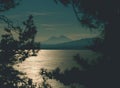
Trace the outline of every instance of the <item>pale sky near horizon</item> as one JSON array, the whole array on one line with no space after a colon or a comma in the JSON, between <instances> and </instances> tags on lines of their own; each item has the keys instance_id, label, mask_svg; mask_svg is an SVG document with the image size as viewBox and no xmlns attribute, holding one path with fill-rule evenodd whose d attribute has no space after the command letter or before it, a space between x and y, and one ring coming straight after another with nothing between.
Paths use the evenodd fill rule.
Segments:
<instances>
[{"instance_id":1,"label":"pale sky near horizon","mask_svg":"<svg viewBox=\"0 0 120 88\"><path fill-rule=\"evenodd\" d=\"M34 20L37 27L38 32L37 35L36 40L39 41L43 41L47 39L52 36L57 36L64 35L74 40L80 39L82 38L93 37L98 35L100 33L96 30L95 30L91 32L88 28L83 28L80 24L76 18L72 8L71 6L67 7L65 7L61 4L57 4L53 1L55 0L22 0L22 1L18 7L17 5L17 7L5 12L2 13L7 16L9 19L14 20L14 23L18 25L20 25L22 21L24 21L31 13L34 17Z\"/></svg>"}]
</instances>

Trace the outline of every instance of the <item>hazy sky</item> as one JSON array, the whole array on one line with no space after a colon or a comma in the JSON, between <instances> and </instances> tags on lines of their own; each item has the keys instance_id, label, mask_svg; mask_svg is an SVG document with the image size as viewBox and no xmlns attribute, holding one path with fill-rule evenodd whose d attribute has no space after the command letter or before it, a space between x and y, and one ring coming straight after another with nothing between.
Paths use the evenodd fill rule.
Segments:
<instances>
[{"instance_id":1,"label":"hazy sky","mask_svg":"<svg viewBox=\"0 0 120 88\"><path fill-rule=\"evenodd\" d=\"M18 6L15 8L5 12L2 14L5 14L9 19L14 20L15 23L19 25L23 21L31 14L34 16L34 20L37 27L38 33L36 39L36 40L41 41L43 41L47 39L52 36L57 36L64 35L74 40L83 38L88 37L92 37L97 35L98 33L97 31L93 32L91 32L86 28L81 27L80 23L77 20L74 13L72 8L71 6L67 7L64 7L64 6L60 4L57 4L53 1L55 0L22 0L22 1L19 6Z\"/></svg>"}]
</instances>

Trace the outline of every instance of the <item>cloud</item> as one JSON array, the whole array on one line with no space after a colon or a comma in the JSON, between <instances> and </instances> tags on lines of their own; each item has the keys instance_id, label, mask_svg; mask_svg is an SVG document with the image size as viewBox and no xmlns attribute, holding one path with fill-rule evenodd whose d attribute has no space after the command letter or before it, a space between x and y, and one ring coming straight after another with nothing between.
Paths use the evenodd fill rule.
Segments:
<instances>
[{"instance_id":1,"label":"cloud","mask_svg":"<svg viewBox=\"0 0 120 88\"><path fill-rule=\"evenodd\" d=\"M51 31L58 30L62 27L69 26L71 24L40 24L40 25L44 30Z\"/></svg>"},{"instance_id":2,"label":"cloud","mask_svg":"<svg viewBox=\"0 0 120 88\"><path fill-rule=\"evenodd\" d=\"M47 27L55 27L68 26L72 24L70 24L40 24L40 26Z\"/></svg>"},{"instance_id":3,"label":"cloud","mask_svg":"<svg viewBox=\"0 0 120 88\"><path fill-rule=\"evenodd\" d=\"M40 24L41 26L46 27L55 27L55 25L53 24Z\"/></svg>"},{"instance_id":4,"label":"cloud","mask_svg":"<svg viewBox=\"0 0 120 88\"><path fill-rule=\"evenodd\" d=\"M20 19L26 17L30 15L37 16L47 16L52 15L57 13L55 12L28 12L30 11L24 13L18 14L13 14L7 15L8 18L13 19Z\"/></svg>"},{"instance_id":5,"label":"cloud","mask_svg":"<svg viewBox=\"0 0 120 88\"><path fill-rule=\"evenodd\" d=\"M27 14L32 14L34 16L46 16L56 14L55 12L27 12Z\"/></svg>"},{"instance_id":6,"label":"cloud","mask_svg":"<svg viewBox=\"0 0 120 88\"><path fill-rule=\"evenodd\" d=\"M12 15L8 15L7 17L11 19L14 19L23 17L23 15L21 14L16 14Z\"/></svg>"},{"instance_id":7,"label":"cloud","mask_svg":"<svg viewBox=\"0 0 120 88\"><path fill-rule=\"evenodd\" d=\"M45 30L52 31L57 30L54 28L45 28Z\"/></svg>"},{"instance_id":8,"label":"cloud","mask_svg":"<svg viewBox=\"0 0 120 88\"><path fill-rule=\"evenodd\" d=\"M78 33L74 34L71 34L68 36L72 38L70 39L77 39L88 38L92 38L98 36L100 34L88 33L82 33L76 34Z\"/></svg>"}]
</instances>

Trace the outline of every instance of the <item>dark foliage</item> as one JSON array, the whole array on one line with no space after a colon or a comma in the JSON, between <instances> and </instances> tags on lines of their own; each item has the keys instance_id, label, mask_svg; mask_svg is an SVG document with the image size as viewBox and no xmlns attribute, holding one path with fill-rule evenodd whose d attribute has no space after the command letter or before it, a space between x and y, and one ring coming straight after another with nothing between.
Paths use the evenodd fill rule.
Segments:
<instances>
[{"instance_id":1,"label":"dark foliage","mask_svg":"<svg viewBox=\"0 0 120 88\"><path fill-rule=\"evenodd\" d=\"M13 68L12 66L4 65L0 65L0 69L1 67L0 72L0 88L35 88L36 85L32 83L33 84L28 83L30 82L28 81L32 79L26 78L24 76L24 79L19 77L21 76L19 75L24 75L24 74L14 69Z\"/></svg>"},{"instance_id":2,"label":"dark foliage","mask_svg":"<svg viewBox=\"0 0 120 88\"><path fill-rule=\"evenodd\" d=\"M36 55L36 53L40 50L37 50L36 44L34 40L35 38L35 36L37 32L36 28L33 22L33 17L30 15L27 21L23 22L24 29L23 29L20 27L14 27L13 24L11 28L11 25L7 25L9 26L4 29L6 32L6 34L3 34L2 37L0 44L0 49L1 49L0 53L2 54L0 54L2 58L0 58L1 62L7 62L11 61L15 62L15 59L13 59L16 55L17 59L19 57L20 62L21 61L23 60L24 62L25 58L26 58L32 55ZM14 35L13 34L14 31L16 34L16 36ZM17 37L18 35L18 39L15 39L15 37Z\"/></svg>"},{"instance_id":3,"label":"dark foliage","mask_svg":"<svg viewBox=\"0 0 120 88\"><path fill-rule=\"evenodd\" d=\"M120 45L119 38L120 20L120 2L117 0L55 0L57 3L58 1L61 2L64 6L72 5L74 11L79 22L91 28L98 27L103 24L104 24L103 28L104 30L102 39L98 39L95 41L95 45L93 49L97 51L98 50L100 50L101 53L105 55L105 59L107 56L110 60L111 58L111 65L113 66L119 66L119 61L120 63L119 57L120 59L119 51L120 47L118 46ZM117 68L119 67L115 67Z\"/></svg>"},{"instance_id":4,"label":"dark foliage","mask_svg":"<svg viewBox=\"0 0 120 88\"><path fill-rule=\"evenodd\" d=\"M98 47L102 47L101 48L103 53L110 56L114 58L114 57L117 58L119 56L117 50L118 52L120 48L119 47L119 41L118 43L119 37L119 33L120 25L119 27L120 19L120 7L119 3L120 4L118 0L56 0L54 1L59 2L66 6L71 5L73 7L73 11L74 11L79 22L86 26L90 28L97 28L101 26L103 26L104 30L104 34L102 35L104 35L102 39L104 39L103 42L104 43L100 46L98 45ZM98 44L98 40L97 39L97 44ZM113 52L114 50L114 54Z\"/></svg>"},{"instance_id":5,"label":"dark foliage","mask_svg":"<svg viewBox=\"0 0 120 88\"><path fill-rule=\"evenodd\" d=\"M119 87L120 73L119 66L120 68L120 57L119 53L120 47L119 48L120 43L117 41L119 41L120 17L120 4L118 0L55 0L56 3L60 2L61 3L65 6L69 6L70 5L72 6L77 18L79 22L86 26L90 28L97 28L101 26L103 26L103 33L101 37L96 39L94 42L94 45L90 48L93 50L102 54L102 56L98 58L97 57L97 62L92 61L94 62L91 64L89 64L88 61L87 61L78 54L75 56L74 57L77 62L83 69L84 70L81 70L77 68L72 68L71 70L67 70L63 73L61 73L59 68L51 72L45 72L47 77L52 78L54 78L58 80L66 85L69 85L74 83L78 83L84 85L88 88L112 88Z\"/></svg>"},{"instance_id":6,"label":"dark foliage","mask_svg":"<svg viewBox=\"0 0 120 88\"><path fill-rule=\"evenodd\" d=\"M119 70L116 68L113 67L115 66L111 66L111 61L105 59L105 61L101 55L101 58L99 57L96 63L89 64L88 62L77 54L74 58L81 67L82 65L83 70L81 70L78 68L73 68L70 70L65 70L63 74L60 69L61 68L57 68L51 72L46 71L48 70L43 70L46 77L49 77L51 79L55 79L59 81L65 85L70 85L76 83L82 85L83 85L87 88L111 88L118 87L119 85L119 78L117 78L119 74L118 71L116 74L116 69Z\"/></svg>"},{"instance_id":7,"label":"dark foliage","mask_svg":"<svg viewBox=\"0 0 120 88\"><path fill-rule=\"evenodd\" d=\"M13 8L20 3L21 0L0 0L0 12L6 11L12 8Z\"/></svg>"},{"instance_id":8,"label":"dark foliage","mask_svg":"<svg viewBox=\"0 0 120 88\"><path fill-rule=\"evenodd\" d=\"M24 74L14 69L13 66L14 65L23 61L27 58L34 55L35 56L39 50L39 49L37 50L36 44L34 40L37 32L36 28L34 24L32 15L30 15L27 21L23 22L23 29L19 26L14 26L9 19L6 18L8 17L2 16L3 21L6 23L7 23L7 27L4 28L4 29L6 33L1 36L0 47L0 88L35 88L41 85L35 84L33 83L31 79L24 77ZM20 77L23 76L23 78ZM18 35L18 39L17 37Z\"/></svg>"},{"instance_id":9,"label":"dark foliage","mask_svg":"<svg viewBox=\"0 0 120 88\"><path fill-rule=\"evenodd\" d=\"M82 14L84 15L80 15L81 17L78 18L80 19L84 19L86 18L86 21L91 20L96 19L101 20L106 22L110 22L110 21L114 20L114 18L120 14L119 11L120 7L119 2L118 0L55 0L53 1L59 2L63 3L62 4L66 6L70 5L74 6L72 7L77 11L75 11L78 16L79 16L80 12ZM85 18L82 18L82 16L85 17ZM88 22L84 23L86 24Z\"/></svg>"}]
</instances>

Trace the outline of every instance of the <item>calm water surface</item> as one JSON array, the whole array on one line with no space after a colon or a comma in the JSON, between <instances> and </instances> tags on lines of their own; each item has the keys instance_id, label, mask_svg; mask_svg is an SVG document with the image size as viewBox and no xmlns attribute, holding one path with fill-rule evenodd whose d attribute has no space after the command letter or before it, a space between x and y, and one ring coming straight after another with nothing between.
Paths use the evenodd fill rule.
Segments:
<instances>
[{"instance_id":1,"label":"calm water surface","mask_svg":"<svg viewBox=\"0 0 120 88\"><path fill-rule=\"evenodd\" d=\"M27 60L21 63L16 65L15 68L18 70L26 73L26 76L32 79L33 79L34 82L42 82L42 78L39 73L41 68L44 68L49 70L53 70L58 67L62 70L60 71L63 71L67 69L71 69L73 67L79 67L79 65L73 60L73 56L74 56L79 53L82 56L86 58L96 58L95 53L94 53L89 50L40 50L38 54L38 56L30 57L26 59ZM52 83L53 88L68 88L66 87L65 87L60 83L54 80L51 80L49 81L51 85Z\"/></svg>"}]
</instances>

